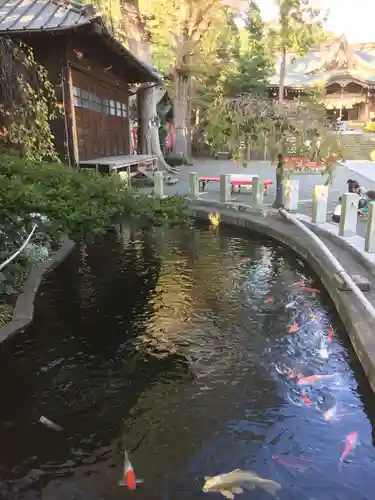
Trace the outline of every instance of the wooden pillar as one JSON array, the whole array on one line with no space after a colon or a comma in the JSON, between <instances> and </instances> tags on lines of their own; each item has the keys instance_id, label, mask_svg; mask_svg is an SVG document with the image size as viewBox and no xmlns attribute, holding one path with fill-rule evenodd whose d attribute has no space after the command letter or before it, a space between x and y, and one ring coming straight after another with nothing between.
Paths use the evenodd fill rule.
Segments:
<instances>
[{"instance_id":1,"label":"wooden pillar","mask_svg":"<svg viewBox=\"0 0 375 500\"><path fill-rule=\"evenodd\" d=\"M77 136L74 103L72 89L73 86L71 68L69 62L63 69L62 73L63 97L65 127L65 131L67 146L67 155L69 159L69 163L76 166L79 162L79 156Z\"/></svg>"}]
</instances>

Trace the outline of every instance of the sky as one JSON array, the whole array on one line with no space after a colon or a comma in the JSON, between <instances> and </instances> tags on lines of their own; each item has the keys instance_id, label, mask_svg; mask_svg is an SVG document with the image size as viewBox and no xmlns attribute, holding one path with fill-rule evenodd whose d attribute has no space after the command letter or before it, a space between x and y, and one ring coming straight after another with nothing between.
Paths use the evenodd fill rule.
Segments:
<instances>
[{"instance_id":1,"label":"sky","mask_svg":"<svg viewBox=\"0 0 375 500\"><path fill-rule=\"evenodd\" d=\"M375 42L375 0L355 0L354 2L350 0L315 0L315 4L325 9L329 9L328 20L325 27L330 31L337 33L338 35L345 34L350 43L371 42ZM270 20L276 17L275 0L258 0L258 4L265 20Z\"/></svg>"}]
</instances>

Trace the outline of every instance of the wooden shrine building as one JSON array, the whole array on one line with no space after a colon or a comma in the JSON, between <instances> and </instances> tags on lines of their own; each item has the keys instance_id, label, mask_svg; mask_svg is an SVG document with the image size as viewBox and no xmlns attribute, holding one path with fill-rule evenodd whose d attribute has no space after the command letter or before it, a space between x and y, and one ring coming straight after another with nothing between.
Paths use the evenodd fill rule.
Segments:
<instances>
[{"instance_id":1,"label":"wooden shrine building","mask_svg":"<svg viewBox=\"0 0 375 500\"><path fill-rule=\"evenodd\" d=\"M115 157L131 154L128 104L130 87L137 83L160 82L160 77L155 70L141 61L108 31L100 14L90 5L85 5L69 0L0 0L0 36L21 40L29 45L34 51L35 59L48 70L50 80L54 87L57 99L63 111L62 116L52 123L52 130L55 137L56 148L60 156L69 160L70 164L78 164L82 161L106 157Z\"/></svg>"},{"instance_id":2,"label":"wooden shrine building","mask_svg":"<svg viewBox=\"0 0 375 500\"><path fill-rule=\"evenodd\" d=\"M323 88L325 96L325 105L329 116L347 121L357 122L366 122L375 116L375 43L349 44L343 36L314 48L302 58L293 54L288 54L285 84L285 99L296 99L298 95L316 87ZM277 98L279 77L277 73L270 81L270 95ZM276 68L280 69L280 61L276 61Z\"/></svg>"}]
</instances>

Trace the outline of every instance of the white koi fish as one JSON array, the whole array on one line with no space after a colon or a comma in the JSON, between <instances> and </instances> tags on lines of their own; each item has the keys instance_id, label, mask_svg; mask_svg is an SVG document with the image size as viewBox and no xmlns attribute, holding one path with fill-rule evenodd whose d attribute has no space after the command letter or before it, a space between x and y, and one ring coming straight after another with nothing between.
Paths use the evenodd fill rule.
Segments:
<instances>
[{"instance_id":1,"label":"white koi fish","mask_svg":"<svg viewBox=\"0 0 375 500\"><path fill-rule=\"evenodd\" d=\"M212 477L206 475L204 485L202 489L203 492L220 492L223 496L229 500L233 500L235 494L239 494L243 492L243 488L250 490L258 487L263 489L275 497L277 492L282 486L278 483L274 481L262 478L253 472L236 469L231 472Z\"/></svg>"}]
</instances>

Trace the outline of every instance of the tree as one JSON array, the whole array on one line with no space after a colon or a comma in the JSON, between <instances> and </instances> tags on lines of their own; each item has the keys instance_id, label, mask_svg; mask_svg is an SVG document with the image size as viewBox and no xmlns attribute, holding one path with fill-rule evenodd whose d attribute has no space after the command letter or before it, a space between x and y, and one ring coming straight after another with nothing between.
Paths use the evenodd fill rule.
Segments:
<instances>
[{"instance_id":1,"label":"tree","mask_svg":"<svg viewBox=\"0 0 375 500\"><path fill-rule=\"evenodd\" d=\"M268 79L271 74L273 67L272 61L265 53L264 25L258 5L252 0L250 0L248 8L245 12L243 33L238 32L239 41L234 46L234 66L223 83L223 92L228 95L235 96L243 93L260 94L265 94L267 89Z\"/></svg>"},{"instance_id":2,"label":"tree","mask_svg":"<svg viewBox=\"0 0 375 500\"><path fill-rule=\"evenodd\" d=\"M208 118L210 124L207 130L210 139L214 146L219 147L225 146L235 159L246 164L246 150L245 146L250 136L255 144L260 142L263 137L267 137L268 149L274 159L281 151L285 154L291 153L290 148L294 148L293 154L317 162L324 162L328 165L325 173L331 177L332 167L337 157L341 157L340 147L337 137L328 130L324 106L315 94L303 97L298 102L290 101L281 103L265 97L243 94L234 98L221 95L217 98L217 103L211 108ZM292 165L288 163L285 169L281 168L281 172L278 178L277 192L281 194L281 181L287 177ZM282 203L278 198L275 205L279 207Z\"/></svg>"},{"instance_id":3,"label":"tree","mask_svg":"<svg viewBox=\"0 0 375 500\"><path fill-rule=\"evenodd\" d=\"M285 81L287 66L287 53L289 52L302 56L310 49L313 44L321 41L323 33L322 26L325 14L312 6L312 0L276 0L279 12L278 25L276 28L270 28L268 34L268 39L271 47L280 53L279 88L279 101L283 103L284 95Z\"/></svg>"},{"instance_id":4,"label":"tree","mask_svg":"<svg viewBox=\"0 0 375 500\"><path fill-rule=\"evenodd\" d=\"M191 135L190 124L191 101L194 94L195 78L202 74L202 68L209 67L215 56L219 41L222 27L227 25L226 8L221 0L160 0L151 2L147 0L140 0L140 6L141 14L143 15L153 43L153 55L155 63L163 72L168 74L172 82L172 87L171 91L173 100L174 122L176 134L175 152L181 153L185 158L189 158L189 144Z\"/></svg>"}]
</instances>

